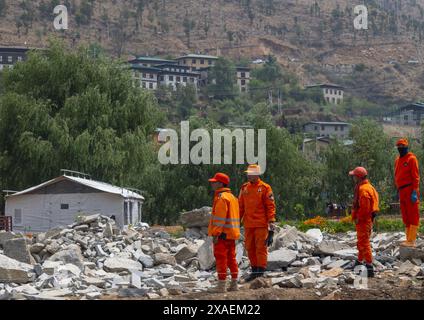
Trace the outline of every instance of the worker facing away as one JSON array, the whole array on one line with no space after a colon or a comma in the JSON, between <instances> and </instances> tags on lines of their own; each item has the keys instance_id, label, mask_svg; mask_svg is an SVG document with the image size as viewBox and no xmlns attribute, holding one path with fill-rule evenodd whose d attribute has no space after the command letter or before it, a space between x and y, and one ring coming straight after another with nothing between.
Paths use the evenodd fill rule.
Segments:
<instances>
[{"instance_id":1,"label":"worker facing away","mask_svg":"<svg viewBox=\"0 0 424 320\"><path fill-rule=\"evenodd\" d=\"M419 200L420 196L419 189L419 182L420 178L418 161L416 157L413 153L408 151L409 142L405 139L400 139L396 144L399 154L395 161L395 183L399 192L400 206L403 222L405 226L406 241L401 244L402 246L415 247L416 238L419 226Z\"/></svg>"},{"instance_id":2,"label":"worker facing away","mask_svg":"<svg viewBox=\"0 0 424 320\"><path fill-rule=\"evenodd\" d=\"M267 266L268 252L268 246L270 243L270 234L274 232L275 226L275 203L272 188L260 179L261 170L259 165L250 165L246 171L248 182L242 185L239 196L240 213L240 217L244 226L245 234L245 247L247 251L251 267L251 272L245 280L250 281L256 278L263 276Z\"/></svg>"},{"instance_id":3,"label":"worker facing away","mask_svg":"<svg viewBox=\"0 0 424 320\"><path fill-rule=\"evenodd\" d=\"M208 235L213 237L213 248L216 261L216 268L218 276L218 283L216 287L210 289L209 292L216 293L222 293L227 291L227 269L230 269L232 279L228 291L238 291L237 281L238 277L238 265L236 259L236 242L240 237L240 220L238 199L233 195L228 187L230 180L228 176L222 173L218 173L209 181L214 192L214 197L211 216L208 229Z\"/></svg>"},{"instance_id":4,"label":"worker facing away","mask_svg":"<svg viewBox=\"0 0 424 320\"><path fill-rule=\"evenodd\" d=\"M355 222L357 235L357 241L358 257L353 266L364 265L364 261L367 269L368 277L374 277L374 273L372 252L370 240L372 232L373 224L374 220L379 209L379 199L378 194L367 178L368 174L367 170L362 167L358 167L348 173L353 177L355 184L354 199L352 209L352 220Z\"/></svg>"}]
</instances>

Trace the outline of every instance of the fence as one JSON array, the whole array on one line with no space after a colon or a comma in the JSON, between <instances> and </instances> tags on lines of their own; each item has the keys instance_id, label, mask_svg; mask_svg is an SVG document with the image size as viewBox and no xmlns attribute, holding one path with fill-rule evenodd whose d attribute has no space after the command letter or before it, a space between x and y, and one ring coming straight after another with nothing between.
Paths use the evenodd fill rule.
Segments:
<instances>
[{"instance_id":1,"label":"fence","mask_svg":"<svg viewBox=\"0 0 424 320\"><path fill-rule=\"evenodd\" d=\"M8 216L0 216L0 231L3 230L8 231L12 231L12 217Z\"/></svg>"}]
</instances>

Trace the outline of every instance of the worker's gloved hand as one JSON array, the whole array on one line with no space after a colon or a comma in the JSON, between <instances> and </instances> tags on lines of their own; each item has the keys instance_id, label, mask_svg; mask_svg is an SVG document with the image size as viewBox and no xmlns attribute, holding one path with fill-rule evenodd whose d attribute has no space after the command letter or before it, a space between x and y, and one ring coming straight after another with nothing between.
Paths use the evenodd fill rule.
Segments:
<instances>
[{"instance_id":1,"label":"worker's gloved hand","mask_svg":"<svg viewBox=\"0 0 424 320\"><path fill-rule=\"evenodd\" d=\"M219 235L219 239L226 240L227 238L227 237L226 233L222 233Z\"/></svg>"},{"instance_id":2,"label":"worker's gloved hand","mask_svg":"<svg viewBox=\"0 0 424 320\"><path fill-rule=\"evenodd\" d=\"M268 246L266 247L270 247L273 243L274 232L273 230L269 230L267 240L266 238L265 244Z\"/></svg>"},{"instance_id":3,"label":"worker's gloved hand","mask_svg":"<svg viewBox=\"0 0 424 320\"><path fill-rule=\"evenodd\" d=\"M418 201L418 197L417 192L416 190L413 190L411 195L411 199L412 203L416 203Z\"/></svg>"},{"instance_id":4,"label":"worker's gloved hand","mask_svg":"<svg viewBox=\"0 0 424 320\"><path fill-rule=\"evenodd\" d=\"M218 242L218 236L213 236L213 244L217 244Z\"/></svg>"}]
</instances>

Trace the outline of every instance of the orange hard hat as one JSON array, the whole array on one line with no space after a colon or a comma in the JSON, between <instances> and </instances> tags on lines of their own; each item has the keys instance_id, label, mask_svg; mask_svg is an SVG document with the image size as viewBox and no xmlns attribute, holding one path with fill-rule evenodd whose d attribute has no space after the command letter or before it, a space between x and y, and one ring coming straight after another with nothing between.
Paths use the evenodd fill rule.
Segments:
<instances>
[{"instance_id":1,"label":"orange hard hat","mask_svg":"<svg viewBox=\"0 0 424 320\"><path fill-rule=\"evenodd\" d=\"M209 178L209 182L220 182L226 185L228 185L230 183L230 179L228 175L218 172L220 173L216 173L214 177L210 179Z\"/></svg>"},{"instance_id":2,"label":"orange hard hat","mask_svg":"<svg viewBox=\"0 0 424 320\"><path fill-rule=\"evenodd\" d=\"M253 165L249 165L247 170L245 171L247 174L248 175L261 175L261 169L259 165L257 164L251 164Z\"/></svg>"},{"instance_id":3,"label":"orange hard hat","mask_svg":"<svg viewBox=\"0 0 424 320\"><path fill-rule=\"evenodd\" d=\"M396 146L403 146L407 147L409 144L407 139L399 139L396 144Z\"/></svg>"},{"instance_id":4,"label":"orange hard hat","mask_svg":"<svg viewBox=\"0 0 424 320\"><path fill-rule=\"evenodd\" d=\"M368 174L367 170L363 167L358 167L348 173L350 174L348 175L353 176L358 176L356 177L362 178L368 175Z\"/></svg>"}]
</instances>

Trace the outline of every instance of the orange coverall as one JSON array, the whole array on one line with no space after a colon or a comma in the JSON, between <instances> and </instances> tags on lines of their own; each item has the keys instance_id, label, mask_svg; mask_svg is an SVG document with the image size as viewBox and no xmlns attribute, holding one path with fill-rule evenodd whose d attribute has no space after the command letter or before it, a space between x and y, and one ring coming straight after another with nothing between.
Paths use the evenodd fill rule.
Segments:
<instances>
[{"instance_id":1,"label":"orange coverall","mask_svg":"<svg viewBox=\"0 0 424 320\"><path fill-rule=\"evenodd\" d=\"M356 224L357 238L358 261L362 262L364 259L367 264L372 264L372 251L370 241L373 226L372 217L372 213L379 211L379 197L377 192L367 179L365 179L356 186L355 193L355 199L357 203L355 206L355 200L352 212L352 219L359 222Z\"/></svg>"},{"instance_id":2,"label":"orange coverall","mask_svg":"<svg viewBox=\"0 0 424 320\"><path fill-rule=\"evenodd\" d=\"M411 225L418 226L419 224L419 182L420 178L419 173L418 161L416 157L413 153L409 152L405 156L401 158L398 156L395 161L395 183L399 191L400 205L403 222L407 228ZM416 203L412 203L411 196L413 190L417 191L418 199Z\"/></svg>"},{"instance_id":3,"label":"orange coverall","mask_svg":"<svg viewBox=\"0 0 424 320\"><path fill-rule=\"evenodd\" d=\"M214 254L216 261L216 267L219 280L226 280L227 276L227 269L229 268L233 279L238 279L238 265L236 259L236 247L235 243L240 237L240 221L238 200L231 192L230 188L221 188L215 191L211 216L208 229L208 235L214 237L219 237L222 233L226 233L226 240L217 238L219 239L214 245Z\"/></svg>"},{"instance_id":4,"label":"orange coverall","mask_svg":"<svg viewBox=\"0 0 424 320\"><path fill-rule=\"evenodd\" d=\"M268 226L270 222L275 222L275 202L271 186L259 179L256 183L246 182L241 188L239 197L240 213L240 217L245 228L245 245L252 268L253 267L267 268L267 261L268 251L266 243L265 243L268 236Z\"/></svg>"}]
</instances>

